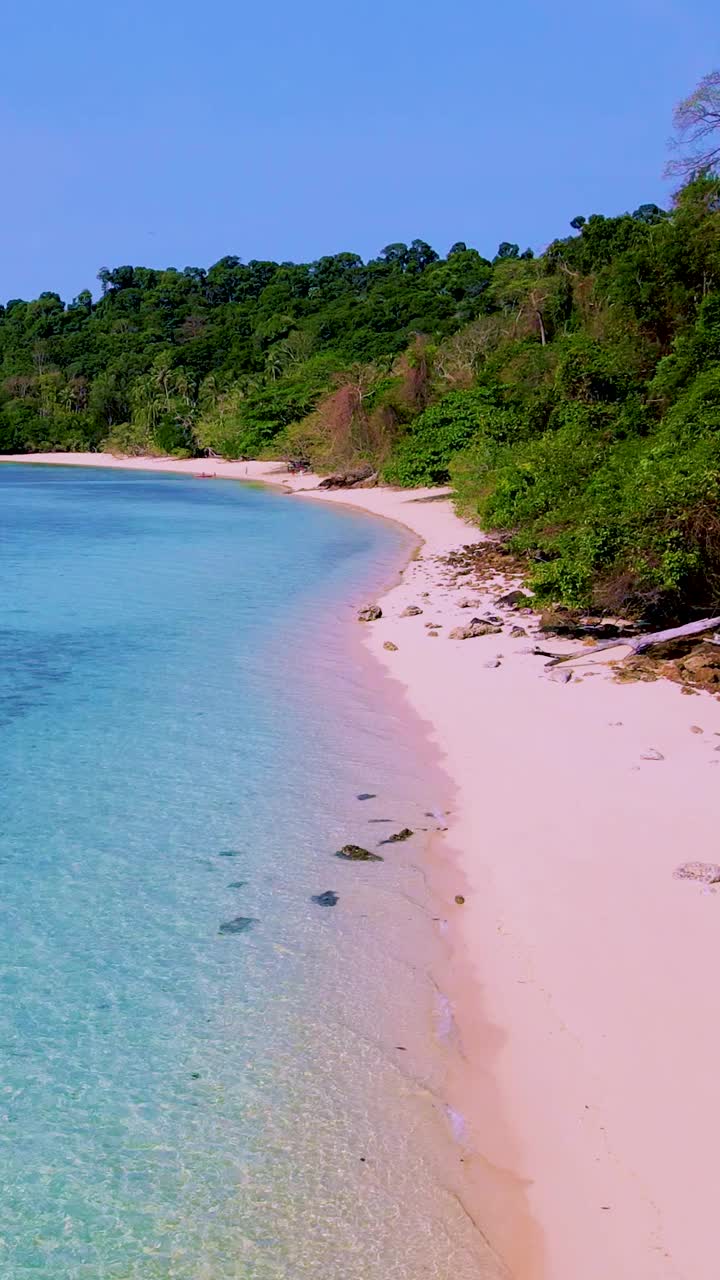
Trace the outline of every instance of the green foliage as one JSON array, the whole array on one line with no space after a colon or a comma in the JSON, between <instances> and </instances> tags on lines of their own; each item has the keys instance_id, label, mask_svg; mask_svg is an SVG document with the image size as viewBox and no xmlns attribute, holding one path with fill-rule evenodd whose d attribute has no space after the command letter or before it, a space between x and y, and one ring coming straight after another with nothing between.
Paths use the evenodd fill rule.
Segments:
<instances>
[{"instance_id":1,"label":"green foliage","mask_svg":"<svg viewBox=\"0 0 720 1280\"><path fill-rule=\"evenodd\" d=\"M299 265L223 258L208 269L155 270L127 265L99 272L103 296L95 302L86 290L67 306L54 292L0 307L0 451L97 448L187 455L205 450L232 457L289 453L306 455L321 469L370 461L389 482L406 486L454 482L460 509L487 526L509 531L518 550L527 553L534 587L544 599L645 614L658 619L720 608L720 179L705 171L682 187L668 212L649 202L617 217L577 215L570 224L573 234L557 240L540 256L504 240L492 262L459 240L443 259L423 240L391 243L372 261L344 252Z\"/></svg>"},{"instance_id":2,"label":"green foliage","mask_svg":"<svg viewBox=\"0 0 720 1280\"><path fill-rule=\"evenodd\" d=\"M443 484L448 481L450 464L454 454L465 446L484 425L489 431L493 414L500 419L505 418L501 411L493 410L491 393L483 389L451 393L434 406L427 409L415 419L409 434L402 438L395 452L384 468L382 477L389 483L404 486Z\"/></svg>"}]
</instances>

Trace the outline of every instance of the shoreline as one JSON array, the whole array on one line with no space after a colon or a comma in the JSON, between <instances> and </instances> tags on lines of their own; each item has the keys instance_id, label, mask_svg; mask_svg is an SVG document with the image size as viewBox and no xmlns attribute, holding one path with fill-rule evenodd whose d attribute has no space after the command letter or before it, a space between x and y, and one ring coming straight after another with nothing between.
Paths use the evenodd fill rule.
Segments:
<instances>
[{"instance_id":1,"label":"shoreline","mask_svg":"<svg viewBox=\"0 0 720 1280\"><path fill-rule=\"evenodd\" d=\"M477 1155L471 1177L481 1190L479 1225L517 1280L600 1280L628 1274L643 1280L712 1280L716 1269L712 1231L720 1124L715 1115L715 1084L720 1047L707 989L718 960L715 890L671 877L676 865L711 851L720 802L714 765L720 764L720 703L706 695L687 698L672 683L618 684L599 671L583 672L565 686L543 678L543 660L525 652L530 641L499 634L448 644L447 630L470 620L458 602L469 594L485 613L501 590L464 588L435 558L483 536L442 501L418 502L428 491L376 489L315 491L312 476L289 476L277 464L163 459L114 459L106 455L21 455L6 461L197 473L206 469L224 478L275 484L313 500L348 506L407 526L422 545L381 598L383 618L363 628L366 648L401 687L454 786L458 798L447 835L433 838L433 888L446 904L453 957L442 985L451 995L461 1044L457 1077L450 1081L450 1105L467 1117ZM430 641L426 621L439 622L438 645ZM410 604L423 608L423 615L399 617ZM653 747L663 760L642 758Z\"/></svg>"}]
</instances>

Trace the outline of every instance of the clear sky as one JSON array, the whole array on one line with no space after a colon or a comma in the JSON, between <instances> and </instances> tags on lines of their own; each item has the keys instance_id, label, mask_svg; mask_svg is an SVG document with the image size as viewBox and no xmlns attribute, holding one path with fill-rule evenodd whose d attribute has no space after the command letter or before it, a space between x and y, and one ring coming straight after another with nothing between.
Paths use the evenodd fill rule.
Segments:
<instances>
[{"instance_id":1,"label":"clear sky","mask_svg":"<svg viewBox=\"0 0 720 1280\"><path fill-rule=\"evenodd\" d=\"M65 299L94 284L98 268L129 263L153 266L208 265L222 256L305 260L344 249L371 256L389 242L422 237L442 253L459 238L492 256L500 239L541 248L580 213L614 213L669 196L661 176L674 103L720 61L720 14L716 0L621 0L489 3L478 0L376 0L245 3L241 0L18 0L3 12L0 83L0 300L56 289Z\"/></svg>"}]
</instances>

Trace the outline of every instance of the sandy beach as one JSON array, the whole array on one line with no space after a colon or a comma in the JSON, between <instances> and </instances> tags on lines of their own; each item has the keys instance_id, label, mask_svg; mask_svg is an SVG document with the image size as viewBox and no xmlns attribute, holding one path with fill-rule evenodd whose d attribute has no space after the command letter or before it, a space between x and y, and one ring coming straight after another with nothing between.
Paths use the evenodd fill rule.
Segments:
<instances>
[{"instance_id":1,"label":"sandy beach","mask_svg":"<svg viewBox=\"0 0 720 1280\"><path fill-rule=\"evenodd\" d=\"M500 583L478 592L438 559L483 535L457 518L449 502L423 491L372 489L316 493L311 476L289 477L274 464L53 454L17 457L15 461L164 470L284 484L319 501L345 503L408 526L424 545L381 601L383 618L362 628L365 641L423 720L457 792L447 834L437 838L436 888L445 901L456 962L447 978L462 1047L462 1065L450 1087L452 1105L466 1116L479 1150L477 1177L495 1192L480 1224L519 1280L714 1280L718 1270L712 1224L717 1201L720 1125L715 1104L720 1036L708 990L720 955L720 897L712 887L672 878L678 864L697 858L716 861L715 837L720 811L720 703L706 694L688 697L670 682L618 684L603 667L581 669L565 684L548 679L543 659L531 653L534 619L496 606ZM449 630L489 611L503 615L503 632L463 641L448 639ZM508 630L519 623L531 634L512 638ZM459 606L468 596L479 604L471 611ZM400 616L412 604L423 613Z\"/></svg>"}]
</instances>

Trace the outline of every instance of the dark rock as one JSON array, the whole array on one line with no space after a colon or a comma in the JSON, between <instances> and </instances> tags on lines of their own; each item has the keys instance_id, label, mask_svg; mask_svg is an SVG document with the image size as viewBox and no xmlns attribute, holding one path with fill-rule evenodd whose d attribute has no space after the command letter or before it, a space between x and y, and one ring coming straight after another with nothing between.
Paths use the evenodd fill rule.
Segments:
<instances>
[{"instance_id":1,"label":"dark rock","mask_svg":"<svg viewBox=\"0 0 720 1280\"><path fill-rule=\"evenodd\" d=\"M388 651L394 652L398 650L398 646L393 642L387 639L383 644L383 648Z\"/></svg>"},{"instance_id":2,"label":"dark rock","mask_svg":"<svg viewBox=\"0 0 720 1280\"><path fill-rule=\"evenodd\" d=\"M317 895L312 895L311 900L314 904L325 907L334 907L338 901L338 895L333 891L329 890Z\"/></svg>"},{"instance_id":3,"label":"dark rock","mask_svg":"<svg viewBox=\"0 0 720 1280\"><path fill-rule=\"evenodd\" d=\"M522 626L515 625L510 629L510 634L511 638L523 638L527 637L528 633Z\"/></svg>"},{"instance_id":4,"label":"dark rock","mask_svg":"<svg viewBox=\"0 0 720 1280\"><path fill-rule=\"evenodd\" d=\"M246 932L257 922L256 918L240 916L220 924L218 932L221 934L236 934Z\"/></svg>"},{"instance_id":5,"label":"dark rock","mask_svg":"<svg viewBox=\"0 0 720 1280\"><path fill-rule=\"evenodd\" d=\"M494 669L501 667L501 661L496 658L485 662L483 665L486 668Z\"/></svg>"},{"instance_id":6,"label":"dark rock","mask_svg":"<svg viewBox=\"0 0 720 1280\"><path fill-rule=\"evenodd\" d=\"M372 466L367 465L342 472L335 473L323 479L317 487L323 490L350 487L359 485L373 477L374 473Z\"/></svg>"},{"instance_id":7,"label":"dark rock","mask_svg":"<svg viewBox=\"0 0 720 1280\"><path fill-rule=\"evenodd\" d=\"M418 616L422 614L423 610L417 606L411 605L406 608L400 615L402 617Z\"/></svg>"},{"instance_id":8,"label":"dark rock","mask_svg":"<svg viewBox=\"0 0 720 1280\"><path fill-rule=\"evenodd\" d=\"M496 598L495 602L497 606L504 607L528 606L533 597L521 590L513 590L500 597Z\"/></svg>"},{"instance_id":9,"label":"dark rock","mask_svg":"<svg viewBox=\"0 0 720 1280\"><path fill-rule=\"evenodd\" d=\"M382 618L382 609L377 605L369 605L362 609L358 614L358 620L362 622L371 622Z\"/></svg>"},{"instance_id":10,"label":"dark rock","mask_svg":"<svg viewBox=\"0 0 720 1280\"><path fill-rule=\"evenodd\" d=\"M359 793L356 798L360 801L365 801L376 798L376 793Z\"/></svg>"},{"instance_id":11,"label":"dark rock","mask_svg":"<svg viewBox=\"0 0 720 1280\"><path fill-rule=\"evenodd\" d=\"M382 857L354 844L347 844L334 854L338 859L349 861L364 861L368 862L383 861Z\"/></svg>"},{"instance_id":12,"label":"dark rock","mask_svg":"<svg viewBox=\"0 0 720 1280\"><path fill-rule=\"evenodd\" d=\"M455 903L458 905L464 905L465 901L465 896L457 894L459 895L455 895Z\"/></svg>"},{"instance_id":13,"label":"dark rock","mask_svg":"<svg viewBox=\"0 0 720 1280\"><path fill-rule=\"evenodd\" d=\"M413 836L413 831L408 828L404 828L400 831L393 834L380 842L382 845L396 843L405 841Z\"/></svg>"}]
</instances>

